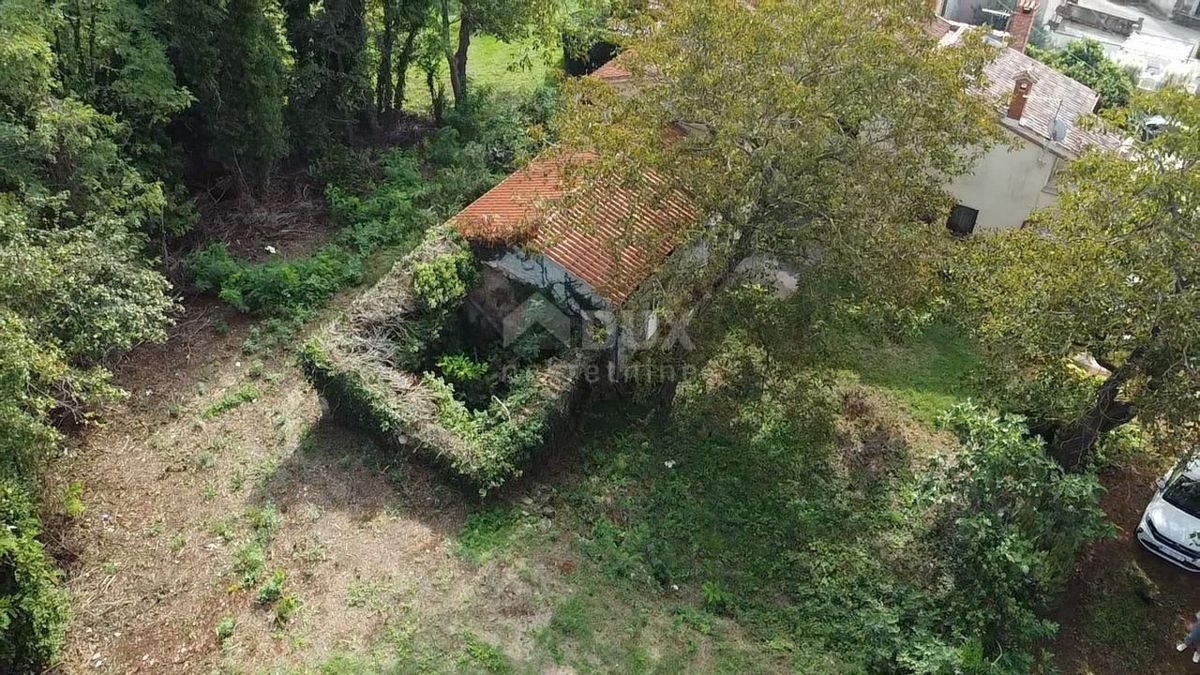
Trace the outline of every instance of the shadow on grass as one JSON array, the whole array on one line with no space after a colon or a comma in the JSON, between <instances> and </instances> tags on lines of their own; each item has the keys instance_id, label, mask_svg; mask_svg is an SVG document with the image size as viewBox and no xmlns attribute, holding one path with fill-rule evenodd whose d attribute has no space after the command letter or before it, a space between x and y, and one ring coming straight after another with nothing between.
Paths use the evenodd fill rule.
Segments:
<instances>
[{"instance_id":1,"label":"shadow on grass","mask_svg":"<svg viewBox=\"0 0 1200 675\"><path fill-rule=\"evenodd\" d=\"M461 490L443 480L433 468L383 448L368 435L347 427L326 414L304 434L294 449L260 487L261 499L273 503L283 512L297 506L314 506L324 511L347 512L354 521L366 522L385 514L417 519L444 534L451 534L461 527L466 499Z\"/></svg>"}]
</instances>

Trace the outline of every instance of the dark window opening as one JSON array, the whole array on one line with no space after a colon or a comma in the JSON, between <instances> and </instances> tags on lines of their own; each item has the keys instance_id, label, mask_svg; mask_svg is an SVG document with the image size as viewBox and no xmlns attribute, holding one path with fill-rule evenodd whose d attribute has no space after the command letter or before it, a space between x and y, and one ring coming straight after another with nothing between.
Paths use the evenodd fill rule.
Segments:
<instances>
[{"instance_id":1,"label":"dark window opening","mask_svg":"<svg viewBox=\"0 0 1200 675\"><path fill-rule=\"evenodd\" d=\"M948 228L956 235L961 236L965 236L973 233L979 213L978 210L959 204L954 207L951 212L948 221Z\"/></svg>"}]
</instances>

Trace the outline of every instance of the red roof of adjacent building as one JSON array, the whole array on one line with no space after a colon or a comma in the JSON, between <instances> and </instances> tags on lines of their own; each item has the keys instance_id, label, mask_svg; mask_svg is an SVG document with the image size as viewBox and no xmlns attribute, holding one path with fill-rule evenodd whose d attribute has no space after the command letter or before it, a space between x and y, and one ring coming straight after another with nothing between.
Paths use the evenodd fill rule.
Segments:
<instances>
[{"instance_id":1,"label":"red roof of adjacent building","mask_svg":"<svg viewBox=\"0 0 1200 675\"><path fill-rule=\"evenodd\" d=\"M450 220L468 240L491 244L522 245L535 250L594 288L599 294L619 306L650 275L677 244L685 229L697 220L696 210L684 192L656 175L645 175L649 190L623 186L618 178L597 177L582 168L594 164L595 155L581 153L564 157L540 157L512 175Z\"/></svg>"},{"instance_id":2,"label":"red roof of adjacent building","mask_svg":"<svg viewBox=\"0 0 1200 675\"><path fill-rule=\"evenodd\" d=\"M592 73L592 77L611 84L627 82L631 77L631 73L621 62L620 56L610 60L594 72Z\"/></svg>"}]
</instances>

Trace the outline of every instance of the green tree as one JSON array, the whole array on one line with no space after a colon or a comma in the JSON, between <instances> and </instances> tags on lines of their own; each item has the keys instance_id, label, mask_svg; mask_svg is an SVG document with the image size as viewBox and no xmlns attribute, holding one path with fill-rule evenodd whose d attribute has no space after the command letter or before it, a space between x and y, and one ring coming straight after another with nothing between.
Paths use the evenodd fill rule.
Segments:
<instances>
[{"instance_id":1,"label":"green tree","mask_svg":"<svg viewBox=\"0 0 1200 675\"><path fill-rule=\"evenodd\" d=\"M132 166L121 142L128 132L127 126L74 98L61 98L51 46L57 27L55 13L34 0L17 0L4 4L0 44L9 67L0 78L0 155L7 159L0 167L0 292L4 307L19 314L35 340L57 346L71 364L89 364L141 341L162 337L167 315L173 307L168 285L144 251L145 233L166 207L161 183L147 180Z\"/></svg>"},{"instance_id":2,"label":"green tree","mask_svg":"<svg viewBox=\"0 0 1200 675\"><path fill-rule=\"evenodd\" d=\"M662 186L684 185L701 215L689 237L704 242L714 273L729 273L739 261L758 253L844 275L851 269L858 283L899 299L904 288L923 299L937 282L938 216L948 205L942 189L948 178L964 171L995 134L994 112L968 90L994 52L977 35L955 48L941 48L924 27L931 16L924 3L913 0L884 2L761 2L677 0L666 4L621 58L632 73L633 85L618 92L589 78L570 84L566 98L571 103L559 124L566 149L593 150L600 160L589 170L650 200L662 198Z\"/></svg>"},{"instance_id":3,"label":"green tree","mask_svg":"<svg viewBox=\"0 0 1200 675\"><path fill-rule=\"evenodd\" d=\"M1200 366L1194 357L1200 348L1200 284L1200 214L1194 200L1200 192L1200 99L1178 89L1135 98L1135 109L1154 111L1172 122L1171 128L1123 157L1113 153L1093 153L1075 162L1061 183L1058 208L1042 214L1037 227L964 241L954 273L965 323L972 327L1011 391L1021 392L1030 408L1057 428L1052 450L1069 469L1085 469L1099 437L1138 418L1164 442L1185 442L1200 412ZM1082 353L1091 355L1112 374L1098 382L1071 376L1068 360Z\"/></svg>"},{"instance_id":4,"label":"green tree","mask_svg":"<svg viewBox=\"0 0 1200 675\"><path fill-rule=\"evenodd\" d=\"M374 35L374 41L379 57L375 81L375 107L377 116L385 116L403 108L406 97L407 74L416 54L420 34L431 18L432 0L380 0L382 14L379 26Z\"/></svg>"},{"instance_id":5,"label":"green tree","mask_svg":"<svg viewBox=\"0 0 1200 675\"><path fill-rule=\"evenodd\" d=\"M125 0L66 0L58 4L63 14L54 38L59 79L68 91L104 113L110 114L131 125L139 135L150 134L159 139L162 128L190 103L190 95L176 85L175 76L164 45L152 31L146 15L138 4Z\"/></svg>"},{"instance_id":6,"label":"green tree","mask_svg":"<svg viewBox=\"0 0 1200 675\"><path fill-rule=\"evenodd\" d=\"M109 79L129 55L112 46L123 43L101 12L87 22L89 52L99 63L91 75L73 44L61 62L53 47L73 31L73 15L38 0L7 0L0 9L0 137L0 283L0 579L0 671L39 672L51 662L63 639L68 614L67 599L58 585L58 575L40 543L35 495L37 469L59 438L49 421L51 411L85 417L91 406L118 395L98 361L142 341L162 338L173 306L169 286L146 251L146 233L155 229L167 205L161 183L146 179L136 167L130 142L131 124L162 121L181 101L164 73L131 75L125 84ZM139 87L149 82L155 95L142 99ZM97 110L88 101L112 108L112 115ZM146 63L157 63L147 41Z\"/></svg>"},{"instance_id":7,"label":"green tree","mask_svg":"<svg viewBox=\"0 0 1200 675\"><path fill-rule=\"evenodd\" d=\"M1031 45L1026 49L1030 55L1076 80L1096 90L1101 96L1099 109L1118 108L1127 106L1135 89L1134 78L1130 71L1108 58L1099 42L1089 38L1071 42L1064 50L1045 50Z\"/></svg>"},{"instance_id":8,"label":"green tree","mask_svg":"<svg viewBox=\"0 0 1200 675\"><path fill-rule=\"evenodd\" d=\"M367 49L367 27L366 4L364 0L338 0L316 3L311 0L285 0L284 7L286 32L293 51L295 62L289 90L290 126L299 138L301 150L312 155L332 139L348 142L355 125L363 121L372 104Z\"/></svg>"},{"instance_id":9,"label":"green tree","mask_svg":"<svg viewBox=\"0 0 1200 675\"><path fill-rule=\"evenodd\" d=\"M469 101L468 76L468 57L472 36L479 34L491 35L504 41L515 41L537 35L547 36L555 31L562 14L562 5L556 0L437 0L441 43L448 67L451 89L456 107L461 109Z\"/></svg>"},{"instance_id":10,"label":"green tree","mask_svg":"<svg viewBox=\"0 0 1200 675\"><path fill-rule=\"evenodd\" d=\"M957 436L962 447L943 472L934 467L927 473L920 494L927 496L933 517L930 542L946 551L937 564L936 596L944 624L963 637L980 642L990 662L982 672L1030 672L1033 665L1031 646L1056 634L1058 626L1044 618L1074 570L1077 553L1085 543L1114 533L1099 505L1102 488L1094 476L1066 474L1046 453L1040 441L1030 436L1022 418L999 417L970 405L958 405L946 413L940 422ZM939 668L920 661L938 652L913 648L905 656L924 666L911 668L915 672L973 672L956 668Z\"/></svg>"},{"instance_id":11,"label":"green tree","mask_svg":"<svg viewBox=\"0 0 1200 675\"><path fill-rule=\"evenodd\" d=\"M197 99L181 120L178 135L193 157L203 162L215 163L221 170L236 176L245 190L261 189L288 148L283 113L286 91L284 53L271 4L265 0L154 0L150 7L158 28L166 37L169 54L179 80Z\"/></svg>"}]
</instances>

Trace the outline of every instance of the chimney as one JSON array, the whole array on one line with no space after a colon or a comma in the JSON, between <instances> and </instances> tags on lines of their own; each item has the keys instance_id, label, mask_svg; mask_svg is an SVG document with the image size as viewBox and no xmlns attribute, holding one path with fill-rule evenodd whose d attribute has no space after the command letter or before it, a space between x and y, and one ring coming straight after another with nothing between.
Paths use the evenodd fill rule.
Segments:
<instances>
[{"instance_id":1,"label":"chimney","mask_svg":"<svg viewBox=\"0 0 1200 675\"><path fill-rule=\"evenodd\" d=\"M1037 17L1038 9L1038 0L1018 0L1016 10L1010 17L1007 30L1011 37L1010 48L1019 52L1024 53Z\"/></svg>"},{"instance_id":2,"label":"chimney","mask_svg":"<svg viewBox=\"0 0 1200 675\"><path fill-rule=\"evenodd\" d=\"M1007 109L1007 117L1016 121L1020 121L1022 117L1036 80L1030 71L1026 70L1018 74L1014 81L1014 88L1012 96Z\"/></svg>"}]
</instances>

